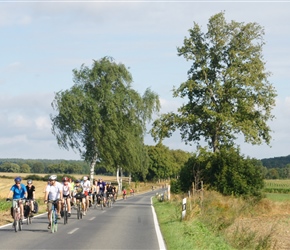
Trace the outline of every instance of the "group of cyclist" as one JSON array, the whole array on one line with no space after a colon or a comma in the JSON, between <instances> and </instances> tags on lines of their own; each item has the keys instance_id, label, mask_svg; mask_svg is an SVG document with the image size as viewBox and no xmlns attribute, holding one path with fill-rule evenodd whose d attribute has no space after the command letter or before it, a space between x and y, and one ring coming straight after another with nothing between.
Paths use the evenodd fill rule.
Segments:
<instances>
[{"instance_id":1,"label":"group of cyclist","mask_svg":"<svg viewBox=\"0 0 290 250\"><path fill-rule=\"evenodd\" d=\"M82 180L78 179L73 182L71 178L63 177L62 182L57 182L57 175L51 175L48 180L47 186L45 188L44 203L47 204L48 218L49 223L48 228L49 230L51 226L50 221L50 215L52 208L52 202L57 201L57 216L60 220L62 213L62 208L65 201L67 205L68 218L71 216L71 212L72 206L76 206L77 200L80 200L83 206L83 215L86 215L86 213L91 204L95 202L96 197L102 197L105 206L107 197L111 196L116 200L117 192L116 187L112 186L110 182L106 183L101 178L97 180L93 180L91 185L91 183L87 176L84 176ZM25 200L35 201L35 188L33 185L32 180L27 180L27 186L20 182L22 181L21 177L17 177L14 179L15 183L11 188L8 195L6 200L10 202L10 197L13 193L13 200L12 207L14 207L14 202ZM24 211L23 202L19 202L20 206L21 219L23 220L25 215ZM31 206L30 208L33 213L35 213L34 206L34 202L30 202Z\"/></svg>"}]
</instances>

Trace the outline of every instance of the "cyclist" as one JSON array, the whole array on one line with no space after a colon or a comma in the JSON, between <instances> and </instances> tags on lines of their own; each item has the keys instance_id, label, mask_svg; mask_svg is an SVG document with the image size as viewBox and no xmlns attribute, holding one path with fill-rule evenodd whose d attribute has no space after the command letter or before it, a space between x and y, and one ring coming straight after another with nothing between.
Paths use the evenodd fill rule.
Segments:
<instances>
[{"instance_id":1,"label":"cyclist","mask_svg":"<svg viewBox=\"0 0 290 250\"><path fill-rule=\"evenodd\" d=\"M123 199L127 199L127 192L125 188L124 187L122 194L123 192Z\"/></svg>"},{"instance_id":2,"label":"cyclist","mask_svg":"<svg viewBox=\"0 0 290 250\"><path fill-rule=\"evenodd\" d=\"M90 181L87 176L84 176L83 179L82 183L83 191L84 195L85 195L86 202L85 213L89 207L89 198L90 198L89 194L91 190L91 186Z\"/></svg>"},{"instance_id":3,"label":"cyclist","mask_svg":"<svg viewBox=\"0 0 290 250\"><path fill-rule=\"evenodd\" d=\"M93 180L91 188L91 192L90 190L92 197L92 203L94 203L96 198L97 190L97 185L96 187L97 183L97 182L94 178Z\"/></svg>"},{"instance_id":4,"label":"cyclist","mask_svg":"<svg viewBox=\"0 0 290 250\"><path fill-rule=\"evenodd\" d=\"M113 189L113 193L114 201L118 200L117 199L117 190L116 186L113 186L112 184Z\"/></svg>"},{"instance_id":5,"label":"cyclist","mask_svg":"<svg viewBox=\"0 0 290 250\"><path fill-rule=\"evenodd\" d=\"M28 216L29 213L31 208L31 210L34 214L35 212L34 208L35 192L35 185L34 187L33 182L30 178L29 180L28 178L26 187L27 191L27 200L30 200L30 207L26 213L27 213ZM33 214L30 215L33 217Z\"/></svg>"},{"instance_id":6,"label":"cyclist","mask_svg":"<svg viewBox=\"0 0 290 250\"><path fill-rule=\"evenodd\" d=\"M14 207L16 202L18 202L18 200L20 200L19 204L21 217L22 221L24 218L24 213L23 204L21 200L21 199L25 199L26 196L27 198L27 190L25 185L21 183L22 179L21 177L17 177L14 179L15 183L12 187L11 187L7 197L6 201L10 201L10 197L13 192L13 198L12 207L13 207ZM12 213L13 208L11 210ZM10 214L13 215L13 213Z\"/></svg>"},{"instance_id":7,"label":"cyclist","mask_svg":"<svg viewBox=\"0 0 290 250\"><path fill-rule=\"evenodd\" d=\"M83 188L81 184L81 181L80 180L76 180L75 183L73 192L74 202L76 208L76 201L77 199L81 201L83 205L84 209L85 207L85 203L86 203L85 199L85 195L83 193ZM83 215L86 215L85 210L83 211Z\"/></svg>"},{"instance_id":8,"label":"cyclist","mask_svg":"<svg viewBox=\"0 0 290 250\"><path fill-rule=\"evenodd\" d=\"M63 180L62 186L63 184L63 197L67 199L67 205L68 217L72 216L71 215L71 202L70 204L71 200L71 185L69 181L69 178L67 177L63 177L62 182ZM63 202L64 204L64 201Z\"/></svg>"},{"instance_id":9,"label":"cyclist","mask_svg":"<svg viewBox=\"0 0 290 250\"><path fill-rule=\"evenodd\" d=\"M109 181L106 187L107 191L107 198L109 198L110 194L113 198L113 192L114 192L112 184L111 186L111 181L110 183Z\"/></svg>"},{"instance_id":10,"label":"cyclist","mask_svg":"<svg viewBox=\"0 0 290 250\"><path fill-rule=\"evenodd\" d=\"M97 193L102 196L103 196L104 200L104 207L106 203L106 195L105 197L106 189L106 182L105 182L100 178L97 183Z\"/></svg>"},{"instance_id":11,"label":"cyclist","mask_svg":"<svg viewBox=\"0 0 290 250\"><path fill-rule=\"evenodd\" d=\"M56 175L51 175L49 178L49 184L47 185L45 194L44 203L47 204L48 218L49 222L48 229L52 228L51 227L50 220L50 216L52 207L52 203L47 201L54 201L58 200L57 205L57 215L59 220L61 218L60 214L61 206L61 202L63 198L63 189L62 184L56 181L57 177Z\"/></svg>"}]
</instances>

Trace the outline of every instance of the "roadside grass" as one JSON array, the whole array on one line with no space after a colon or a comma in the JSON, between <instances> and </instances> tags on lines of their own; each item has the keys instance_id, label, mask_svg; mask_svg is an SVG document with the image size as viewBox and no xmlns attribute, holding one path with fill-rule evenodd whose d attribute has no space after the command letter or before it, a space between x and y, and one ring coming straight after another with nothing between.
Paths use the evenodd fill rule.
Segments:
<instances>
[{"instance_id":1,"label":"roadside grass","mask_svg":"<svg viewBox=\"0 0 290 250\"><path fill-rule=\"evenodd\" d=\"M289 204L287 203L283 206L266 199L261 200L236 198L229 196L224 196L212 191L206 191L200 196L187 198L186 211L186 216L181 221L182 200L183 196L175 196L171 195L171 200L160 202L155 198L153 202L161 230L167 249L201 249L208 250L239 249L252 250L281 249L277 243L280 239L279 230L284 230L283 226L289 226L289 220L285 216L289 210Z\"/></svg>"},{"instance_id":2,"label":"roadside grass","mask_svg":"<svg viewBox=\"0 0 290 250\"><path fill-rule=\"evenodd\" d=\"M181 203L177 201L173 202L166 201L164 202L159 202L155 197L153 200L154 207L158 218L158 220L165 242L167 250L174 249L211 250L226 250L235 249L228 245L222 237L217 236L213 233L200 221L198 217L193 218L189 220L181 221Z\"/></svg>"}]
</instances>

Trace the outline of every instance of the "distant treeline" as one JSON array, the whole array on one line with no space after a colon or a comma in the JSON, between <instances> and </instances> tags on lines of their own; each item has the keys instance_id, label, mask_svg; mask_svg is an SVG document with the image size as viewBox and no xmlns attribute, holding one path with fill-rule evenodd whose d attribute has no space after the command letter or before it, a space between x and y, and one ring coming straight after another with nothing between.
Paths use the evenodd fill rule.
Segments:
<instances>
[{"instance_id":1,"label":"distant treeline","mask_svg":"<svg viewBox=\"0 0 290 250\"><path fill-rule=\"evenodd\" d=\"M267 168L285 168L289 163L290 165L290 155L286 156L285 156L270 158L262 159L263 166L265 166Z\"/></svg>"},{"instance_id":2,"label":"distant treeline","mask_svg":"<svg viewBox=\"0 0 290 250\"><path fill-rule=\"evenodd\" d=\"M47 174L51 173L62 174L88 174L90 171L90 167L87 162L79 160L64 160L58 159L54 160L42 159L32 159L4 158L0 160L0 172L29 173L42 173ZM150 162L146 178L148 180L152 180L157 177L159 178L166 178L178 175L178 170L188 159L188 153L176 150L170 150L163 146L161 147L149 146L148 154L150 158ZM263 175L265 179L290 179L290 154L289 156L261 159L261 165L263 165ZM104 167L97 165L95 168L95 174L114 175L115 173ZM169 176L158 176L158 173L167 173ZM162 164L158 161L162 160ZM162 159L167 159L167 162ZM173 155L176 156L171 159ZM124 173L125 175L129 173Z\"/></svg>"},{"instance_id":3,"label":"distant treeline","mask_svg":"<svg viewBox=\"0 0 290 250\"><path fill-rule=\"evenodd\" d=\"M261 159L261 161L266 170L265 178L268 179L289 179L290 177L290 155L286 156L284 156L271 158Z\"/></svg>"},{"instance_id":4,"label":"distant treeline","mask_svg":"<svg viewBox=\"0 0 290 250\"><path fill-rule=\"evenodd\" d=\"M89 168L89 164L83 161L79 160L59 160L37 159L18 159L6 158L8 159L2 158L4 159L0 159L0 172L28 173L45 173L50 174L48 173L77 174L87 174L90 172ZM98 168L96 174L107 174L105 169L101 168Z\"/></svg>"}]
</instances>

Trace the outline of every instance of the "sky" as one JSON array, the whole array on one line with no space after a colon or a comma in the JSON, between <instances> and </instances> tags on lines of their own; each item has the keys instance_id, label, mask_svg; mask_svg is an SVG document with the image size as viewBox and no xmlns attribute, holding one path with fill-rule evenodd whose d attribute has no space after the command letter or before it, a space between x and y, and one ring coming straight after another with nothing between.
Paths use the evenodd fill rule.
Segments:
<instances>
[{"instance_id":1,"label":"sky","mask_svg":"<svg viewBox=\"0 0 290 250\"><path fill-rule=\"evenodd\" d=\"M105 56L113 57L116 63L125 63L133 77L132 87L142 95L148 87L158 94L162 105L160 114L177 110L185 100L173 98L172 93L173 86L178 86L187 79L187 73L191 64L177 54L177 47L182 47L184 38L189 36L188 30L193 27L194 21L206 31L208 20L212 16L224 10L227 22L232 20L246 23L255 22L264 27L265 33L264 38L266 43L263 49L263 55L266 62L266 69L273 74L268 78L277 91L276 106L272 112L276 118L268 123L273 131L271 145L252 146L244 143L241 137L237 142L240 146L243 155L260 159L290 155L290 86L289 82L290 76L290 1L117 1L0 1L0 158L49 159L80 160L79 154L71 150L68 151L59 147L54 136L51 132L50 114L55 114L51 104L57 92L70 89L73 84L72 69L80 69L82 63L90 67L94 60L98 60ZM171 138L166 139L162 142L171 149L180 149L195 153L195 145L189 146L182 142L179 134L175 133ZM145 145L155 145L151 137L148 133L145 137Z\"/></svg>"}]
</instances>

